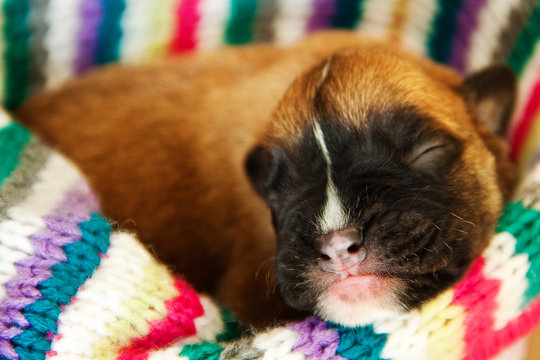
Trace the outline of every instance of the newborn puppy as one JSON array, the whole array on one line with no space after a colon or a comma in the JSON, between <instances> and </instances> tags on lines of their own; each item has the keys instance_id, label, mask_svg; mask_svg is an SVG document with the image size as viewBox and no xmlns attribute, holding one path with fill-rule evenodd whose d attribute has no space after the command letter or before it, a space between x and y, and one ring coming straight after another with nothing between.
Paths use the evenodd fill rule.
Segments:
<instances>
[{"instance_id":1,"label":"newborn puppy","mask_svg":"<svg viewBox=\"0 0 540 360\"><path fill-rule=\"evenodd\" d=\"M84 76L55 91L34 97L15 113L16 117L74 160L88 176L101 201L105 213L124 227L136 229L159 257L187 276L199 290L208 291L236 312L240 320L256 326L273 319L290 315L272 290L274 276L286 304L346 325L359 325L388 314L415 308L459 280L477 255L485 248L512 185L512 172L503 141L497 136L503 134L514 105L515 76L504 66L494 66L462 80L454 71L393 47L347 33L334 32L315 35L288 49L261 45L190 55L156 65L107 67Z\"/></svg>"}]
</instances>

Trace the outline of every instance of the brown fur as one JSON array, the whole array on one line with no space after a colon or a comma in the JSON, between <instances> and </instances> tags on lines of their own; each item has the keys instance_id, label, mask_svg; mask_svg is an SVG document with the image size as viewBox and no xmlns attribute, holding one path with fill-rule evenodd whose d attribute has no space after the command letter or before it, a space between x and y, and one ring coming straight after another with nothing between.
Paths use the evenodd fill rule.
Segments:
<instances>
[{"instance_id":1,"label":"brown fur","mask_svg":"<svg viewBox=\"0 0 540 360\"><path fill-rule=\"evenodd\" d=\"M491 218L500 211L502 200L492 173L496 159L482 147L480 138L457 91L462 78L446 68L346 32L316 35L293 47L279 48L262 45L191 55L158 64L143 66L111 66L83 76L55 91L36 96L16 111L16 117L78 164L99 196L105 213L121 227L136 230L161 259L189 278L199 290L217 294L217 298L236 312L241 320L256 325L285 314L279 296L271 287L275 237L266 203L256 195L245 174L244 163L247 153L265 135L272 139L292 140L313 111L302 100L317 87L325 64L323 60L341 48L360 48L365 51L346 50L333 56L326 81L327 95L336 101L335 110L351 108L350 103L357 102L374 107L386 107L396 102L413 103L427 114L441 120L440 124L468 144L463 159L474 171L473 177L484 168L487 175L476 179L482 183ZM356 99L332 97L342 89L351 86L369 87L368 98ZM296 77L317 64L320 68L319 78L302 77L293 82ZM378 65L365 74L353 62ZM375 109L358 107L352 117L357 118ZM276 120L268 127L272 112L277 105ZM394 83L400 89L392 89L379 84ZM334 73L334 68L350 70L344 73ZM499 149L501 144L493 140L493 147ZM466 119L456 124L455 118ZM486 244L479 244L476 253Z\"/></svg>"}]
</instances>

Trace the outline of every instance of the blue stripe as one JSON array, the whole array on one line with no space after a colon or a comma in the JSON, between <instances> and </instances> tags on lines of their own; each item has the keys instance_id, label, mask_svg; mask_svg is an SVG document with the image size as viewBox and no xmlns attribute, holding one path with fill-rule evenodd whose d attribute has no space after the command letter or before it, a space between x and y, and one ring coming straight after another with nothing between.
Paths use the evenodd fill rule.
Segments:
<instances>
[{"instance_id":1,"label":"blue stripe","mask_svg":"<svg viewBox=\"0 0 540 360\"><path fill-rule=\"evenodd\" d=\"M428 44L427 44L429 56L436 61L444 63L449 61L452 51L454 34L456 30L457 20L457 14L461 7L464 0L438 0L438 9L432 24L432 31L428 39Z\"/></svg>"},{"instance_id":2,"label":"blue stripe","mask_svg":"<svg viewBox=\"0 0 540 360\"><path fill-rule=\"evenodd\" d=\"M337 0L336 5L335 14L332 20L332 27L338 28L349 29L354 29L363 15L363 10L364 0Z\"/></svg>"},{"instance_id":3,"label":"blue stripe","mask_svg":"<svg viewBox=\"0 0 540 360\"><path fill-rule=\"evenodd\" d=\"M31 325L20 334L13 338L14 347L21 360L40 360L45 359L46 352L50 350L51 340L48 335L57 333L57 322L63 305L69 304L81 285L92 275L100 263L100 253L106 253L108 247L111 230L110 225L100 215L92 214L89 221L78 223L82 235L79 241L63 246L67 261L54 265L51 269L52 276L38 285L42 298L24 308L22 312Z\"/></svg>"},{"instance_id":4,"label":"blue stripe","mask_svg":"<svg viewBox=\"0 0 540 360\"><path fill-rule=\"evenodd\" d=\"M342 326L331 322L327 322L328 328L332 328L338 332L340 339L336 354L347 359L378 360L383 360L380 356L388 338L386 334L379 334L374 331L373 325L363 326L352 328Z\"/></svg>"},{"instance_id":5,"label":"blue stripe","mask_svg":"<svg viewBox=\"0 0 540 360\"><path fill-rule=\"evenodd\" d=\"M104 12L101 24L99 30L99 41L95 56L95 64L101 64L118 61L119 57L119 49L122 36L121 20L126 6L124 0L101 0L103 12Z\"/></svg>"}]
</instances>

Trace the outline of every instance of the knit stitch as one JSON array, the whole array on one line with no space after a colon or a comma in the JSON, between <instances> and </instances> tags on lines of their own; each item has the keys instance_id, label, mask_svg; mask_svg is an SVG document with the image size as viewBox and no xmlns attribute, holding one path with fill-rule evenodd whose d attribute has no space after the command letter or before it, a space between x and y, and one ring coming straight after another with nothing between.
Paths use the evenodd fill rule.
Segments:
<instances>
[{"instance_id":1,"label":"knit stitch","mask_svg":"<svg viewBox=\"0 0 540 360\"><path fill-rule=\"evenodd\" d=\"M289 44L313 31L331 27L352 29L383 38L444 63L465 74L494 62L506 62L518 73L520 93L509 139L512 155L526 177L513 202L507 205L491 243L459 283L417 309L352 330L314 317L242 336L232 314L198 293L156 261L132 235L112 230L102 216L91 190L73 165L0 112L0 309L0 359L174 359L316 359L489 359L520 341L540 322L540 219L540 167L535 165L540 159L540 3L536 0L296 0L158 0L2 0L0 18L2 25L0 95L6 107L13 109L32 93L58 85L69 78L98 65L111 62L142 62L188 51L211 48L226 44L243 44L262 40Z\"/></svg>"}]
</instances>

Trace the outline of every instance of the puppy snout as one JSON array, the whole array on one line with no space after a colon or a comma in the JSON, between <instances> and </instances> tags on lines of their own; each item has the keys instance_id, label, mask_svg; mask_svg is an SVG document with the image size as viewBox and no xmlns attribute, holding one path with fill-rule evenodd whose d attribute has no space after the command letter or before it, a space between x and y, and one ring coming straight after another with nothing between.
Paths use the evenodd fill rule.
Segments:
<instances>
[{"instance_id":1,"label":"puppy snout","mask_svg":"<svg viewBox=\"0 0 540 360\"><path fill-rule=\"evenodd\" d=\"M321 237L316 240L320 254L320 260L319 264L322 270L330 272L346 272L350 274L356 274L355 266L363 262L367 254L363 244L363 239L361 234L357 229L351 228L347 229L336 231Z\"/></svg>"}]
</instances>

